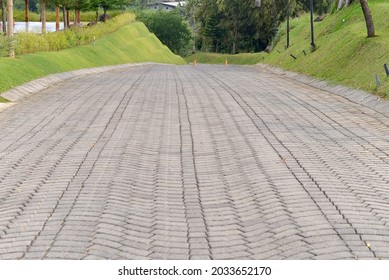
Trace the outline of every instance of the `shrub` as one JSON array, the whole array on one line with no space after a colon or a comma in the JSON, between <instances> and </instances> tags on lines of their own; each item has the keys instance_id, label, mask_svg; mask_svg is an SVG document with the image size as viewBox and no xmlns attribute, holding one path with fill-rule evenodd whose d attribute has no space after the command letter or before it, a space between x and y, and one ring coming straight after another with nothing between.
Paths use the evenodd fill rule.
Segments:
<instances>
[{"instance_id":1,"label":"shrub","mask_svg":"<svg viewBox=\"0 0 389 280\"><path fill-rule=\"evenodd\" d=\"M121 27L135 21L135 15L128 13L124 13L104 23L100 23L90 27L77 28L75 27L64 31L42 34L38 34L30 32L22 32L15 35L15 51L17 55L24 54L29 54L37 52L50 51L55 51L80 45L88 44L92 43L94 39L98 39L105 35L112 33ZM9 44L6 37L0 36L0 56L6 56L8 52L8 48Z\"/></svg>"},{"instance_id":2,"label":"shrub","mask_svg":"<svg viewBox=\"0 0 389 280\"><path fill-rule=\"evenodd\" d=\"M176 54L182 55L186 55L189 48L189 44L191 35L187 22L181 17L179 13L175 11L170 12L166 12L162 10L157 12L143 12L138 15L138 19L144 23L150 31L154 33L158 37L160 41L168 47L172 51Z\"/></svg>"},{"instance_id":3,"label":"shrub","mask_svg":"<svg viewBox=\"0 0 389 280\"><path fill-rule=\"evenodd\" d=\"M0 35L0 56L7 56L8 54L10 43L10 41L8 37Z\"/></svg>"}]
</instances>

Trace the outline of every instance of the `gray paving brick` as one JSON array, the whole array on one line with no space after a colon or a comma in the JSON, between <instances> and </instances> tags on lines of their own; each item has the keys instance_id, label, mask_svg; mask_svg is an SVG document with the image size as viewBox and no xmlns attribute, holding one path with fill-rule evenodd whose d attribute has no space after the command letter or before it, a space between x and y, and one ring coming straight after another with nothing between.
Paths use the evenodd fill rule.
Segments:
<instances>
[{"instance_id":1,"label":"gray paving brick","mask_svg":"<svg viewBox=\"0 0 389 280\"><path fill-rule=\"evenodd\" d=\"M55 75L20 87L3 94L18 102L6 109L0 108L0 258L51 259L371 259L389 259L389 209L388 205L389 171L386 159L389 153L388 137L389 111L386 102L340 87L332 88L325 84L299 75L263 67L176 66L147 64L87 70Z\"/></svg>"}]
</instances>

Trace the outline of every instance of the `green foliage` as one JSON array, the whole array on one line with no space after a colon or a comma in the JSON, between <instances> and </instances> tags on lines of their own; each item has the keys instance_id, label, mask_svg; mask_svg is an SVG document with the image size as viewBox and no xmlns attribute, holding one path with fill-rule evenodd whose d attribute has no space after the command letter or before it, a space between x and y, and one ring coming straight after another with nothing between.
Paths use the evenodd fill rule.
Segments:
<instances>
[{"instance_id":1,"label":"green foliage","mask_svg":"<svg viewBox=\"0 0 389 280\"><path fill-rule=\"evenodd\" d=\"M228 54L206 53L202 52L198 52L187 57L185 59L188 63L192 63L196 60L197 63L212 64L225 64L227 58L228 64L245 65L254 65L258 63L263 60L263 55L258 53L245 53L233 55Z\"/></svg>"},{"instance_id":2,"label":"green foliage","mask_svg":"<svg viewBox=\"0 0 389 280\"><path fill-rule=\"evenodd\" d=\"M25 11L23 10L16 10L15 8L14 13L14 20L16 21L23 22L25 19ZM34 12L29 12L29 20L32 22L39 22L40 20L40 16L38 13ZM52 12L51 14L53 14L54 20L50 20L49 18L49 14L51 13L47 13L47 20L50 21L55 21L55 13Z\"/></svg>"},{"instance_id":3,"label":"green foliage","mask_svg":"<svg viewBox=\"0 0 389 280\"><path fill-rule=\"evenodd\" d=\"M135 15L127 13L116 17L104 23L100 23L92 27L78 28L72 28L65 31L48 33L47 34L25 33L19 33L15 35L16 44L16 48L15 50L17 55L48 51L56 51L58 50L92 43L94 39L98 39L105 35L113 32L123 26L135 21Z\"/></svg>"},{"instance_id":4,"label":"green foliage","mask_svg":"<svg viewBox=\"0 0 389 280\"><path fill-rule=\"evenodd\" d=\"M155 34L161 41L164 44L170 48L175 54L185 55L188 51L190 39L190 31L188 25L180 15L175 11L169 12L161 11L156 12L144 12L138 15L137 19L145 23L149 30Z\"/></svg>"},{"instance_id":5,"label":"green foliage","mask_svg":"<svg viewBox=\"0 0 389 280\"><path fill-rule=\"evenodd\" d=\"M0 57L3 56L7 56L8 54L10 43L10 41L8 37L0 35Z\"/></svg>"},{"instance_id":6,"label":"green foliage","mask_svg":"<svg viewBox=\"0 0 389 280\"><path fill-rule=\"evenodd\" d=\"M205 25L204 29L204 33L205 42L210 45L210 51L213 51L218 52L220 41L222 40L222 36L223 34L222 29L219 25L217 15L213 14L211 14L208 19L208 20ZM207 43L206 41L210 40Z\"/></svg>"},{"instance_id":7,"label":"green foliage","mask_svg":"<svg viewBox=\"0 0 389 280\"><path fill-rule=\"evenodd\" d=\"M288 0L261 0L261 7L255 7L255 0L187 0L186 15L196 33L196 43L197 49L208 51L212 50L218 52L227 53L261 51L271 44L278 31L280 23L286 20L288 9ZM290 13L291 17L295 17L308 10L307 0L290 0ZM332 0L314 0L315 11L319 13L325 13L329 11Z\"/></svg>"},{"instance_id":8,"label":"green foliage","mask_svg":"<svg viewBox=\"0 0 389 280\"><path fill-rule=\"evenodd\" d=\"M309 37L310 27L308 15L294 19L291 23L292 28L290 36L292 46L288 49L283 48L286 40L285 33L281 35L279 43L275 47L272 53L264 55L264 62L290 70L303 73L336 83L344 84L351 87L373 92L385 98L389 98L389 81L384 72L383 64L389 64L389 28L387 12L389 8L389 1L369 1L370 7L376 23L376 32L378 36L373 38L366 38L366 28L360 5L357 3L327 16L322 22L315 23L316 43L318 47L315 52L309 52ZM382 85L376 90L375 74L380 74ZM280 27L281 31L286 29L285 24ZM292 59L290 54L294 55L298 59ZM307 53L304 56L303 49Z\"/></svg>"},{"instance_id":9,"label":"green foliage","mask_svg":"<svg viewBox=\"0 0 389 280\"><path fill-rule=\"evenodd\" d=\"M147 0L129 0L128 3L133 9L137 10L141 10L145 9L149 1Z\"/></svg>"},{"instance_id":10,"label":"green foliage","mask_svg":"<svg viewBox=\"0 0 389 280\"><path fill-rule=\"evenodd\" d=\"M127 5L128 5L130 1L128 0L88 0L90 6L95 8L100 7L104 10L115 9L121 9ZM75 1L82 1L80 0L72 0Z\"/></svg>"},{"instance_id":11,"label":"green foliage","mask_svg":"<svg viewBox=\"0 0 389 280\"><path fill-rule=\"evenodd\" d=\"M20 55L15 59L5 58L7 57L0 58L0 92L4 91L10 88L50 74L85 68L128 63L147 62L172 63L177 64L185 64L185 61L180 57L175 55L152 34L147 29L142 23L137 22L122 27L115 32L104 37L96 41L96 45L87 45L74 48L66 49L55 52L43 52L26 55Z\"/></svg>"}]
</instances>

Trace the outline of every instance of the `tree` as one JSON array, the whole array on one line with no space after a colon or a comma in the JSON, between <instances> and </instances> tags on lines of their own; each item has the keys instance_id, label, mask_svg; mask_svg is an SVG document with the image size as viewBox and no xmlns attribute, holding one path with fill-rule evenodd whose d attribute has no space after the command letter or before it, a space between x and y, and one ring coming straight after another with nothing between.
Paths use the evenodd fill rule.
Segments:
<instances>
[{"instance_id":1,"label":"tree","mask_svg":"<svg viewBox=\"0 0 389 280\"><path fill-rule=\"evenodd\" d=\"M1 17L2 25L2 30L3 34L6 34L6 16L5 9L6 11L5 6L5 0L0 0L1 4L2 18Z\"/></svg>"},{"instance_id":2,"label":"tree","mask_svg":"<svg viewBox=\"0 0 389 280\"><path fill-rule=\"evenodd\" d=\"M240 25L241 21L240 20L241 18L240 13L243 9L242 8L242 1L238 0L218 0L217 2L219 5L221 11L225 13L229 20L225 23L228 23L228 29L229 29L231 33L232 43L232 54L235 54L237 49L239 30Z\"/></svg>"},{"instance_id":3,"label":"tree","mask_svg":"<svg viewBox=\"0 0 389 280\"><path fill-rule=\"evenodd\" d=\"M368 1L366 0L360 0L361 7L363 12L367 29L367 33L369 38L374 37L375 35L375 28L373 19L370 8L369 9ZM351 0L339 0L338 3L338 9L343 8L341 7L346 7L355 1Z\"/></svg>"},{"instance_id":4,"label":"tree","mask_svg":"<svg viewBox=\"0 0 389 280\"><path fill-rule=\"evenodd\" d=\"M115 1L113 0L100 0L99 3L103 10L103 20L104 22L108 19L107 10L111 8L113 5Z\"/></svg>"},{"instance_id":5,"label":"tree","mask_svg":"<svg viewBox=\"0 0 389 280\"><path fill-rule=\"evenodd\" d=\"M62 7L64 24L64 29L66 30L69 26L70 22L69 21L69 10L73 4L73 0L54 0L55 5L59 7ZM59 14L57 19L57 15L56 14L56 20L59 24Z\"/></svg>"},{"instance_id":6,"label":"tree","mask_svg":"<svg viewBox=\"0 0 389 280\"><path fill-rule=\"evenodd\" d=\"M109 17L107 13L108 10L114 7L120 6L120 4L119 0L90 0L90 7L92 7L96 12L96 19L98 16L98 10L100 6L103 10L102 21L104 21L105 22L108 18Z\"/></svg>"},{"instance_id":7,"label":"tree","mask_svg":"<svg viewBox=\"0 0 389 280\"><path fill-rule=\"evenodd\" d=\"M187 24L177 11L167 12L163 11L159 11L151 14L142 14L137 18L146 24L149 30L157 36L161 42L167 46L170 50L177 54L185 54L189 47L190 35L190 31Z\"/></svg>"},{"instance_id":8,"label":"tree","mask_svg":"<svg viewBox=\"0 0 389 280\"><path fill-rule=\"evenodd\" d=\"M80 12L83 10L88 10L90 6L89 0L73 0L73 4L72 8L75 10L76 17L75 18L75 22L78 26L81 22L80 17Z\"/></svg>"},{"instance_id":9,"label":"tree","mask_svg":"<svg viewBox=\"0 0 389 280\"><path fill-rule=\"evenodd\" d=\"M375 35L375 29L373 20L369 6L367 0L360 0L360 2L363 12L366 24L368 37L374 37Z\"/></svg>"},{"instance_id":10,"label":"tree","mask_svg":"<svg viewBox=\"0 0 389 280\"><path fill-rule=\"evenodd\" d=\"M41 28L42 34L46 33L46 0L41 0L41 16L42 30Z\"/></svg>"},{"instance_id":11,"label":"tree","mask_svg":"<svg viewBox=\"0 0 389 280\"><path fill-rule=\"evenodd\" d=\"M14 28L13 9L13 0L8 0L7 3L7 9L8 11L7 16L8 14L7 22L8 26L7 27L7 34L10 41L9 57L13 58L15 57L15 53L13 43Z\"/></svg>"},{"instance_id":12,"label":"tree","mask_svg":"<svg viewBox=\"0 0 389 280\"><path fill-rule=\"evenodd\" d=\"M90 0L89 6L92 11L95 11L96 15L95 17L95 21L98 22L99 12L99 0Z\"/></svg>"},{"instance_id":13,"label":"tree","mask_svg":"<svg viewBox=\"0 0 389 280\"><path fill-rule=\"evenodd\" d=\"M221 34L219 25L219 21L216 14L211 14L213 15L210 15L204 29L204 37L208 38L210 40L211 50L211 51L215 51L218 52L219 43Z\"/></svg>"},{"instance_id":14,"label":"tree","mask_svg":"<svg viewBox=\"0 0 389 280\"><path fill-rule=\"evenodd\" d=\"M55 8L55 31L58 32L59 30L59 19L60 7L62 6L62 8L64 11L63 16L64 20L64 29L66 29L66 18L65 13L66 9L65 6L62 5L63 3L63 1L59 0L54 0Z\"/></svg>"},{"instance_id":15,"label":"tree","mask_svg":"<svg viewBox=\"0 0 389 280\"><path fill-rule=\"evenodd\" d=\"M28 28L29 19L29 0L25 0L24 3L25 1L25 19L26 27ZM27 32L28 30L27 28Z\"/></svg>"},{"instance_id":16,"label":"tree","mask_svg":"<svg viewBox=\"0 0 389 280\"><path fill-rule=\"evenodd\" d=\"M130 4L131 5L137 9L141 10L145 9L148 3L148 0L129 0L131 1L127 1L126 4Z\"/></svg>"},{"instance_id":17,"label":"tree","mask_svg":"<svg viewBox=\"0 0 389 280\"><path fill-rule=\"evenodd\" d=\"M247 1L235 0L187 0L187 14L192 20L196 18L196 25L194 29L198 30L196 37L197 48L208 49L210 41L215 46L217 46L216 51L234 53L242 51L248 52L264 50L270 44L276 33L279 25L281 21L285 20L288 10L288 1L284 0L261 0L261 7L256 7L254 0ZM296 0L290 0L290 7L291 14L297 14L298 9L302 9L301 4L298 6ZM214 25L215 29L210 25Z\"/></svg>"}]
</instances>

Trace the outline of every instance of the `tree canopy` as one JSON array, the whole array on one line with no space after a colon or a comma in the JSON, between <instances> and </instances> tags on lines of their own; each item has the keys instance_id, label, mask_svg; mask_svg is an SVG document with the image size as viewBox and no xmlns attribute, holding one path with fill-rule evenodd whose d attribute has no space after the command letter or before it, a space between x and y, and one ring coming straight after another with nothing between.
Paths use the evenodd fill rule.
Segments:
<instances>
[{"instance_id":1,"label":"tree canopy","mask_svg":"<svg viewBox=\"0 0 389 280\"><path fill-rule=\"evenodd\" d=\"M269 45L276 34L280 23L286 19L288 8L288 0L262 0L259 8L254 0L188 0L186 10L193 29L197 31L196 38L196 49L200 49L210 51L230 53L259 51L263 50ZM289 4L291 16L295 16L309 9L308 0L290 0ZM331 0L316 0L314 7L316 12L320 14L328 12L330 8Z\"/></svg>"},{"instance_id":2,"label":"tree canopy","mask_svg":"<svg viewBox=\"0 0 389 280\"><path fill-rule=\"evenodd\" d=\"M169 47L170 50L177 54L185 55L188 48L189 43L191 35L187 24L183 17L179 13L179 11L166 12L164 11L159 11L157 12L149 12L141 13L138 17L147 27L153 33L159 38L162 43Z\"/></svg>"}]
</instances>

